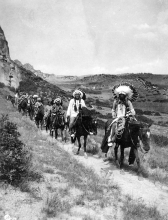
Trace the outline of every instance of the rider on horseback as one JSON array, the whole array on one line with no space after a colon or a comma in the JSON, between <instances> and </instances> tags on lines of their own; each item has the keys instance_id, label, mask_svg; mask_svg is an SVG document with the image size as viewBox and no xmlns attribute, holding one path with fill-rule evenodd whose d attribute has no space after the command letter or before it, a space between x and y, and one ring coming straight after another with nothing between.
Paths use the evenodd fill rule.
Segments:
<instances>
[{"instance_id":1,"label":"rider on horseback","mask_svg":"<svg viewBox=\"0 0 168 220\"><path fill-rule=\"evenodd\" d=\"M41 106L43 105L42 102L41 98L39 97L38 96L37 101L35 104L35 110L36 110Z\"/></svg>"},{"instance_id":2,"label":"rider on horseback","mask_svg":"<svg viewBox=\"0 0 168 220\"><path fill-rule=\"evenodd\" d=\"M120 91L118 94L118 95L117 99L114 100L112 110L112 118L114 119L112 123L110 134L108 138L108 146L112 146L115 141L116 137L116 131L122 131L125 127L125 119L128 114L132 116L134 119L135 113L135 111L132 104L130 100L128 99L127 94L125 91Z\"/></svg>"},{"instance_id":3,"label":"rider on horseback","mask_svg":"<svg viewBox=\"0 0 168 220\"><path fill-rule=\"evenodd\" d=\"M57 113L58 114L60 114L64 115L62 104L62 100L61 97L57 97L53 102L53 105L51 111L51 118L52 126L52 130L54 130L54 126L56 118Z\"/></svg>"},{"instance_id":4,"label":"rider on horseback","mask_svg":"<svg viewBox=\"0 0 168 220\"><path fill-rule=\"evenodd\" d=\"M71 137L74 137L74 125L79 112L82 108L82 107L86 107L85 102L82 98L83 98L83 93L79 90L75 90L73 93L73 98L70 100L69 105L67 111L66 117L68 122L69 122L69 130Z\"/></svg>"},{"instance_id":5,"label":"rider on horseback","mask_svg":"<svg viewBox=\"0 0 168 220\"><path fill-rule=\"evenodd\" d=\"M23 100L28 98L28 94L24 92L23 93L18 99L18 106Z\"/></svg>"}]
</instances>

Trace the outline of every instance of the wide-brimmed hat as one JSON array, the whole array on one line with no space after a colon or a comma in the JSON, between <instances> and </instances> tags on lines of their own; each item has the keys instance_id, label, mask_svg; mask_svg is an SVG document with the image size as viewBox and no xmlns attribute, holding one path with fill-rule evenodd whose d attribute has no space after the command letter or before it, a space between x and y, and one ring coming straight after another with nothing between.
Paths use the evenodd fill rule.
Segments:
<instances>
[{"instance_id":1,"label":"wide-brimmed hat","mask_svg":"<svg viewBox=\"0 0 168 220\"><path fill-rule=\"evenodd\" d=\"M61 103L62 99L59 97L57 97L54 101L54 103Z\"/></svg>"},{"instance_id":2,"label":"wide-brimmed hat","mask_svg":"<svg viewBox=\"0 0 168 220\"><path fill-rule=\"evenodd\" d=\"M33 95L33 98L38 98L38 95Z\"/></svg>"},{"instance_id":3,"label":"wide-brimmed hat","mask_svg":"<svg viewBox=\"0 0 168 220\"><path fill-rule=\"evenodd\" d=\"M73 96L74 98L76 94L79 94L82 99L83 95L83 92L77 89L73 92Z\"/></svg>"},{"instance_id":4,"label":"wide-brimmed hat","mask_svg":"<svg viewBox=\"0 0 168 220\"><path fill-rule=\"evenodd\" d=\"M132 84L126 82L122 82L124 83L121 83L117 85L114 86L112 90L112 91L114 98L118 98L119 96L119 94L125 94L128 98L131 101L135 101L137 99L138 95L138 94L135 88Z\"/></svg>"}]
</instances>

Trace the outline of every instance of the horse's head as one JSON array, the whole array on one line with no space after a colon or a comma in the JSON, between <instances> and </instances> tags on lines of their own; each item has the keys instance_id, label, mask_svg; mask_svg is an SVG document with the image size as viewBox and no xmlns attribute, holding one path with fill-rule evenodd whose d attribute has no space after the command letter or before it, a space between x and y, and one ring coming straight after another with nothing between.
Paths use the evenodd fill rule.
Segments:
<instances>
[{"instance_id":1,"label":"horse's head","mask_svg":"<svg viewBox=\"0 0 168 220\"><path fill-rule=\"evenodd\" d=\"M91 124L91 130L95 136L96 134L97 136L97 119L95 116L93 119L92 117Z\"/></svg>"},{"instance_id":2,"label":"horse's head","mask_svg":"<svg viewBox=\"0 0 168 220\"><path fill-rule=\"evenodd\" d=\"M27 100L27 106L30 107L31 103L31 101L29 97Z\"/></svg>"},{"instance_id":3,"label":"horse's head","mask_svg":"<svg viewBox=\"0 0 168 220\"><path fill-rule=\"evenodd\" d=\"M60 112L59 112L55 115L57 115L57 120L56 121L59 127L60 126L64 126L65 125L64 114L63 114Z\"/></svg>"},{"instance_id":4,"label":"horse's head","mask_svg":"<svg viewBox=\"0 0 168 220\"><path fill-rule=\"evenodd\" d=\"M139 138L141 141L143 145L143 149L146 153L147 152L150 150L150 131L149 126L150 128L151 124L143 123L141 121L139 132Z\"/></svg>"}]
</instances>

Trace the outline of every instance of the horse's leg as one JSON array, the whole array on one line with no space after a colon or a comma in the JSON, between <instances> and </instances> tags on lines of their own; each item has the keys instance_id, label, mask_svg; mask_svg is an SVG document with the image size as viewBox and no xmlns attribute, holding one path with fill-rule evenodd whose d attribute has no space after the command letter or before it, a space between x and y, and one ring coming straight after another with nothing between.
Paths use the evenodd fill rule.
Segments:
<instances>
[{"instance_id":1,"label":"horse's leg","mask_svg":"<svg viewBox=\"0 0 168 220\"><path fill-rule=\"evenodd\" d=\"M138 149L136 148L135 147L134 152L135 155L138 168L137 172L138 174L139 175L141 171L140 160L138 152Z\"/></svg>"},{"instance_id":2,"label":"horse's leg","mask_svg":"<svg viewBox=\"0 0 168 220\"><path fill-rule=\"evenodd\" d=\"M63 131L64 131L62 127L60 128L61 132L61 137L63 142L64 140L64 136Z\"/></svg>"},{"instance_id":3,"label":"horse's leg","mask_svg":"<svg viewBox=\"0 0 168 220\"><path fill-rule=\"evenodd\" d=\"M116 166L119 168L120 167L118 159L118 150L119 144L116 144L114 150L115 158Z\"/></svg>"},{"instance_id":4,"label":"horse's leg","mask_svg":"<svg viewBox=\"0 0 168 220\"><path fill-rule=\"evenodd\" d=\"M120 160L120 168L121 170L123 166L124 156L124 148L121 144L120 146L120 153L121 151Z\"/></svg>"},{"instance_id":5,"label":"horse's leg","mask_svg":"<svg viewBox=\"0 0 168 220\"><path fill-rule=\"evenodd\" d=\"M55 139L57 139L58 135L58 129L57 128L53 129L55 130Z\"/></svg>"},{"instance_id":6,"label":"horse's leg","mask_svg":"<svg viewBox=\"0 0 168 220\"><path fill-rule=\"evenodd\" d=\"M85 135L84 138L84 154L85 158L87 158L86 145L87 139L87 135Z\"/></svg>"},{"instance_id":7,"label":"horse's leg","mask_svg":"<svg viewBox=\"0 0 168 220\"><path fill-rule=\"evenodd\" d=\"M76 153L78 155L81 147L80 136L77 137L78 143L78 149Z\"/></svg>"},{"instance_id":8,"label":"horse's leg","mask_svg":"<svg viewBox=\"0 0 168 220\"><path fill-rule=\"evenodd\" d=\"M43 125L43 118L40 122L41 129L42 131Z\"/></svg>"}]
</instances>

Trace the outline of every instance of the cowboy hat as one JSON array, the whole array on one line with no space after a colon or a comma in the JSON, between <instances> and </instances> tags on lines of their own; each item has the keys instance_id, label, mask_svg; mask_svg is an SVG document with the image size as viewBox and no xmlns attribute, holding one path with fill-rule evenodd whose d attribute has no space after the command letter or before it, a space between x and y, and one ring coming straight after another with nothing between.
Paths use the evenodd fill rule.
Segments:
<instances>
[{"instance_id":1,"label":"cowboy hat","mask_svg":"<svg viewBox=\"0 0 168 220\"><path fill-rule=\"evenodd\" d=\"M38 98L38 95L33 95L33 98Z\"/></svg>"},{"instance_id":2,"label":"cowboy hat","mask_svg":"<svg viewBox=\"0 0 168 220\"><path fill-rule=\"evenodd\" d=\"M59 103L57 102L61 103L61 99L62 98L58 97L54 100L54 103Z\"/></svg>"}]
</instances>

